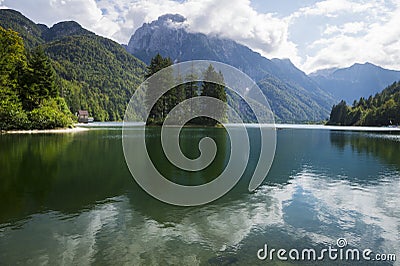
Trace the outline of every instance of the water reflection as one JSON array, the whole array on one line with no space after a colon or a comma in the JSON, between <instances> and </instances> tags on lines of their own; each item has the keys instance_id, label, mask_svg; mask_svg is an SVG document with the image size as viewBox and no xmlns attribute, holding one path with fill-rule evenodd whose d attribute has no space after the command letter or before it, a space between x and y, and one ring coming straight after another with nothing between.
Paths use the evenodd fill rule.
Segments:
<instances>
[{"instance_id":1,"label":"water reflection","mask_svg":"<svg viewBox=\"0 0 400 266\"><path fill-rule=\"evenodd\" d=\"M59 166L57 162L72 141L72 137L67 134L60 134L49 139L38 135L28 137L23 135L7 135L1 136L0 169L0 193L1 197L0 204L0 223L9 217L18 216L22 213L27 213L30 205L38 208L45 203L55 181Z\"/></svg>"},{"instance_id":2,"label":"water reflection","mask_svg":"<svg viewBox=\"0 0 400 266\"><path fill-rule=\"evenodd\" d=\"M108 138L108 134L103 131L91 131L90 133L42 135L6 135L0 136L0 169L2 169L0 173L0 223L18 219L23 216L47 210L57 210L65 213L78 212L83 208L105 198L120 195L125 191L131 182L127 177L129 173L126 168L121 150L120 139Z\"/></svg>"},{"instance_id":3,"label":"water reflection","mask_svg":"<svg viewBox=\"0 0 400 266\"><path fill-rule=\"evenodd\" d=\"M204 206L187 208L168 205L155 200L142 191L131 179L124 163L118 131L93 131L57 139L41 136L42 144L34 144L29 136L18 136L17 140L0 138L1 143L15 143L0 152L2 166L6 166L10 169L20 169L21 163L34 153L25 151L31 147L39 152L30 167L39 169L1 172L1 203L5 198L8 202L19 201L23 209L13 209L1 204L0 247L0 262L7 264L88 264L179 265L194 265L225 264L249 265L266 264L257 260L256 251L266 243L272 247L281 248L325 247L334 244L337 238L345 237L351 246L361 249L370 248L376 252L399 253L400 209L398 190L400 186L399 162L392 155L400 142L352 133L311 130L279 130L276 159L264 184L254 193L250 194L240 188L247 188L248 181L244 181L240 186L215 202ZM34 173L38 173L47 163L50 170L38 183L21 184ZM40 160L40 153L49 150L56 150L46 163ZM363 148L366 140L374 148ZM12 190L19 186L25 193ZM41 189L45 196L39 196Z\"/></svg>"},{"instance_id":4,"label":"water reflection","mask_svg":"<svg viewBox=\"0 0 400 266\"><path fill-rule=\"evenodd\" d=\"M332 131L330 135L330 140L333 145L337 147L343 151L348 145L351 149L359 154L370 154L379 158L384 161L384 162L400 169L400 158L399 154L400 146L400 135L394 133L390 134L384 133L359 133L349 132L345 133L341 132L341 133Z\"/></svg>"},{"instance_id":5,"label":"water reflection","mask_svg":"<svg viewBox=\"0 0 400 266\"><path fill-rule=\"evenodd\" d=\"M213 180L220 175L227 165L230 154L230 141L227 135L227 131L223 128L211 128L207 129L199 128L184 128L180 135L180 144L181 150L186 157L194 160L200 156L198 145L201 139L205 137L212 137L216 143L218 152L212 163L203 170L194 172L190 171L183 171L171 163L167 158L162 148L160 134L161 136L161 127L151 127L146 130L146 143L147 151L153 163L164 177L178 184L187 185L198 185L207 183ZM170 140L166 139L166 141L172 141L173 136L169 136Z\"/></svg>"}]
</instances>

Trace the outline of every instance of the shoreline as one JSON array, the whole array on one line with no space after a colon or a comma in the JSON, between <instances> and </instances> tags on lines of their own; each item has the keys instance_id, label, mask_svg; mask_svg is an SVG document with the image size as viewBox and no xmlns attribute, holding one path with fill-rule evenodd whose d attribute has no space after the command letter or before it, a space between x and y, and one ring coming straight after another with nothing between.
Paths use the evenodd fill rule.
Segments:
<instances>
[{"instance_id":1,"label":"shoreline","mask_svg":"<svg viewBox=\"0 0 400 266\"><path fill-rule=\"evenodd\" d=\"M321 129L337 131L355 131L376 132L400 132L400 127L389 127L367 126L336 126L332 125L312 124L275 124L276 129Z\"/></svg>"},{"instance_id":2,"label":"shoreline","mask_svg":"<svg viewBox=\"0 0 400 266\"><path fill-rule=\"evenodd\" d=\"M284 129L321 129L337 131L349 131L382 132L400 132L400 127L380 127L358 126L336 126L317 124L276 124L274 125L277 130ZM0 134L30 134L53 133L73 133L84 132L88 131L92 129L103 128L118 128L123 126L123 123L119 122L105 122L104 124L98 123L93 125L81 124L75 124L73 128L66 128L37 130L18 130L0 131ZM191 125L185 127L192 128L202 127L201 126ZM162 127L157 125L151 125L148 127ZM217 126L215 127L208 127L211 128L222 128ZM245 125L250 126L253 124L246 124Z\"/></svg>"},{"instance_id":3,"label":"shoreline","mask_svg":"<svg viewBox=\"0 0 400 266\"><path fill-rule=\"evenodd\" d=\"M55 129L51 129L37 130L39 129L33 130L16 130L2 131L1 134L32 134L51 133L74 133L87 131L90 129L86 128L80 127L75 127L73 128L65 128Z\"/></svg>"}]
</instances>

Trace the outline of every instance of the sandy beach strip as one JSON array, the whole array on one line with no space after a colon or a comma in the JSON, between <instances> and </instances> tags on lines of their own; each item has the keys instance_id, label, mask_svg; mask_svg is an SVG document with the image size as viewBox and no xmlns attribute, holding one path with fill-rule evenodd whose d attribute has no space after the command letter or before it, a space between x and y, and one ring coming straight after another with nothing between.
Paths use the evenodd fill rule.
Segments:
<instances>
[{"instance_id":1,"label":"sandy beach strip","mask_svg":"<svg viewBox=\"0 0 400 266\"><path fill-rule=\"evenodd\" d=\"M88 131L89 129L87 128L79 127L76 127L72 128L67 128L55 129L37 130L16 130L4 131L0 133L11 134L30 134L49 133L74 133Z\"/></svg>"}]
</instances>

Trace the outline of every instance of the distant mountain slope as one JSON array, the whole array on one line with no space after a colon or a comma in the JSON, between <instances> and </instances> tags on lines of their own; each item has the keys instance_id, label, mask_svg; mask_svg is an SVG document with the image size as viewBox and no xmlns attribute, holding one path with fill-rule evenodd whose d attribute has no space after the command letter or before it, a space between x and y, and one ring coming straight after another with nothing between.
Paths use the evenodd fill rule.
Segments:
<instances>
[{"instance_id":1,"label":"distant mountain slope","mask_svg":"<svg viewBox=\"0 0 400 266\"><path fill-rule=\"evenodd\" d=\"M0 26L6 29L11 29L19 33L24 40L25 45L28 49L36 46L43 43L44 41L42 38L42 33L48 29L46 25L36 24L24 16L20 12L10 9L0 9Z\"/></svg>"},{"instance_id":2,"label":"distant mountain slope","mask_svg":"<svg viewBox=\"0 0 400 266\"><path fill-rule=\"evenodd\" d=\"M198 59L219 61L237 67L258 82L262 82L262 88L267 95L276 102L270 102L279 121L296 122L327 119L329 111L334 101L332 96L319 88L317 84L304 73L298 69L288 60L282 60L278 59L270 60L253 51L247 47L230 40L202 34L188 32L184 24L185 18L180 15L167 14L159 17L158 20L145 24L137 30L131 38L126 49L138 58L148 63L153 56L159 53L163 56L168 56L177 61L185 61ZM280 107L274 110L274 106ZM309 106L309 108L302 107Z\"/></svg>"},{"instance_id":3,"label":"distant mountain slope","mask_svg":"<svg viewBox=\"0 0 400 266\"><path fill-rule=\"evenodd\" d=\"M61 22L54 25L50 28L42 32L42 37L46 42L58 39L65 37L78 35L82 36L86 35L92 37L97 37L94 33L89 31L85 29L75 21L64 21L66 22Z\"/></svg>"},{"instance_id":4,"label":"distant mountain slope","mask_svg":"<svg viewBox=\"0 0 400 266\"><path fill-rule=\"evenodd\" d=\"M317 121L329 118L326 114L326 109L324 108L314 100L310 96L309 92L300 87L294 87L278 79L272 77L268 77L258 82L259 86L268 99L272 109L277 117L277 122L298 123L310 121Z\"/></svg>"},{"instance_id":5,"label":"distant mountain slope","mask_svg":"<svg viewBox=\"0 0 400 266\"><path fill-rule=\"evenodd\" d=\"M56 23L51 29L44 25L38 25L28 19L18 12L13 10L0 10L0 25L5 28L10 28L20 33L29 49L41 45L53 61L53 65L57 72L62 77L60 81L62 90L61 95L65 98L70 109L74 113L80 109L87 109L96 120L122 120L126 105L137 86L142 82L145 66L142 62L130 54L119 44L111 40L98 36L82 27L77 23L72 21Z\"/></svg>"},{"instance_id":6,"label":"distant mountain slope","mask_svg":"<svg viewBox=\"0 0 400 266\"><path fill-rule=\"evenodd\" d=\"M26 46L31 49L36 46L44 43L50 41L64 37L78 35L86 35L95 36L95 34L85 29L76 22L74 21L68 21L62 22L55 24L49 29L46 25L40 24L36 24L24 16L20 12L10 9L0 9L0 26L6 29L12 29L20 34L23 38Z\"/></svg>"},{"instance_id":7,"label":"distant mountain slope","mask_svg":"<svg viewBox=\"0 0 400 266\"><path fill-rule=\"evenodd\" d=\"M167 56L176 61L183 61L205 59L228 63L229 65L239 66L242 71L255 79L259 79L263 77L267 74L273 72L274 64L269 60L254 52L247 47L239 44L231 40L212 37L199 33L189 33L184 27L174 26L174 23L182 23L186 19L180 15L174 15L168 14L159 17L158 20L148 23L143 24L134 34L128 43L127 50L138 58L148 64L153 56L159 52L162 56Z\"/></svg>"},{"instance_id":8,"label":"distant mountain slope","mask_svg":"<svg viewBox=\"0 0 400 266\"><path fill-rule=\"evenodd\" d=\"M315 111L320 113L319 115L323 115L323 109L327 106L331 106L333 101L333 97L325 91L320 88L316 82L308 77L304 72L299 69L288 59L272 59L272 61L275 65L278 70L276 70L276 74L279 79L290 85L289 88L294 90L291 96L295 96L295 95L300 93L298 99L301 99L301 103L306 104L311 104L313 109L306 111L308 109L304 109L305 113L310 113L315 107ZM311 98L315 103L311 102L313 101L308 102L307 98ZM316 117L321 117L317 114L316 114Z\"/></svg>"},{"instance_id":9,"label":"distant mountain slope","mask_svg":"<svg viewBox=\"0 0 400 266\"><path fill-rule=\"evenodd\" d=\"M369 63L363 64L355 64L347 68L324 70L315 72L309 75L314 81L318 83L321 88L329 92L338 100L344 100L351 104L353 100L363 97L368 97L369 95L377 93L388 85L396 81L400 80L400 71L389 70Z\"/></svg>"}]
</instances>

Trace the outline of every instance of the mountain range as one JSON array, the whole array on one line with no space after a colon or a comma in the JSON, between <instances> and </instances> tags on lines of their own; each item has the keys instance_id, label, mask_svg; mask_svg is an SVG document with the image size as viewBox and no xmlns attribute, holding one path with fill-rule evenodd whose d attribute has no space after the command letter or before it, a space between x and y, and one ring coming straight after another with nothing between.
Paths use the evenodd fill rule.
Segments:
<instances>
[{"instance_id":1,"label":"mountain range","mask_svg":"<svg viewBox=\"0 0 400 266\"><path fill-rule=\"evenodd\" d=\"M43 48L52 61L53 66L59 77L60 94L64 97L70 109L74 113L81 109L86 109L98 121L121 120L124 115L127 103L134 91L143 80L143 76L146 68L145 64L126 51L121 45L109 39L97 35L81 27L77 22L71 21L60 22L49 28L44 25L35 23L24 16L18 11L3 8L0 12L0 26L6 29L11 29L19 33L23 40L27 49L32 50L39 46Z\"/></svg>"},{"instance_id":2,"label":"mountain range","mask_svg":"<svg viewBox=\"0 0 400 266\"><path fill-rule=\"evenodd\" d=\"M146 65L157 53L170 57L176 62L199 59L220 61L238 68L255 80L269 100L278 122L292 122L319 121L328 118L332 105L342 98L354 100L371 91L378 91L400 78L395 71L388 70L369 64L351 67L347 69L334 69L319 71L309 76L299 69L288 59L269 59L234 41L214 36L191 32L187 27L183 16L167 14L150 23L144 23L132 36L127 45L122 45L87 30L74 21L59 22L51 27L33 22L17 11L4 9L0 13L0 27L9 28L20 33L28 50L41 45L52 60L54 68L60 77L61 93L66 100L72 112L86 108L98 121L122 119L127 102L138 85L143 81ZM366 90L366 84L370 85Z\"/></svg>"},{"instance_id":3,"label":"mountain range","mask_svg":"<svg viewBox=\"0 0 400 266\"><path fill-rule=\"evenodd\" d=\"M371 95L374 95L379 92L392 83L400 80L400 71L390 70L375 65L367 62L368 63L361 64L357 63L347 68L336 68L319 70L309 75L320 87L333 95L338 100L344 100L349 103L351 103L355 100L357 100L361 97L367 98Z\"/></svg>"},{"instance_id":4,"label":"mountain range","mask_svg":"<svg viewBox=\"0 0 400 266\"><path fill-rule=\"evenodd\" d=\"M331 107L335 101L331 95L319 88L316 82L308 77L305 73L294 66L289 59L268 59L253 51L247 47L231 40L203 34L190 32L185 25L185 18L178 14L167 14L150 23L146 23L136 30L126 47L129 52L146 63L157 53L171 57L173 61L177 62L193 60L212 60L222 62L233 66L241 70L255 80L268 98L278 121L297 122L322 120L327 118Z\"/></svg>"}]
</instances>

